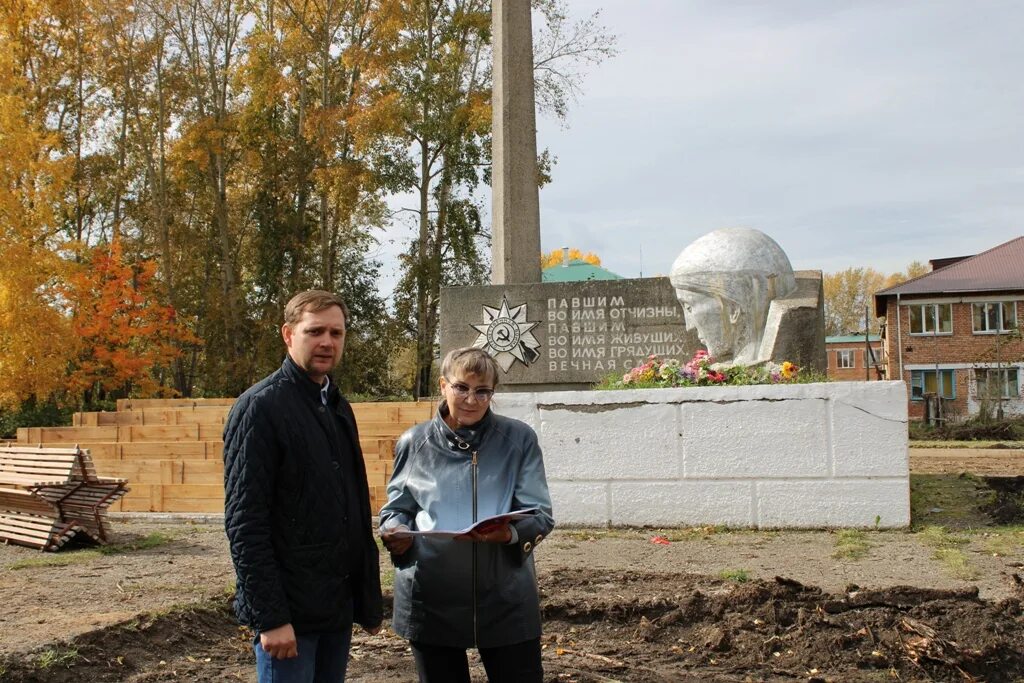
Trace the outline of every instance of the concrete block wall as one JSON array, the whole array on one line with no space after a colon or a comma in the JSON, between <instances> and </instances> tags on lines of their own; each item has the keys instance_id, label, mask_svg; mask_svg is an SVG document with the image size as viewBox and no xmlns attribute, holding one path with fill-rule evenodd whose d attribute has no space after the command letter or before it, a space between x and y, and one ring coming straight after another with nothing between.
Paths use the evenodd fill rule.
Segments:
<instances>
[{"instance_id":1,"label":"concrete block wall","mask_svg":"<svg viewBox=\"0 0 1024 683\"><path fill-rule=\"evenodd\" d=\"M528 422L538 432L557 521L561 524L628 526L675 526L716 525L761 528L866 527L905 527L910 523L906 388L902 382L840 382L815 384L571 392L503 393L495 397L494 411Z\"/></svg>"}]
</instances>

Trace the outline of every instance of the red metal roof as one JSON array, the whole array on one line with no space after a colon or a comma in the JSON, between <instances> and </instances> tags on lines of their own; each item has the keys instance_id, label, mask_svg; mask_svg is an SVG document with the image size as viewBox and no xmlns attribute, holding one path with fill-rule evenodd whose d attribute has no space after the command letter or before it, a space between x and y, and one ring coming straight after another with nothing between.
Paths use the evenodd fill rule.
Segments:
<instances>
[{"instance_id":1,"label":"red metal roof","mask_svg":"<svg viewBox=\"0 0 1024 683\"><path fill-rule=\"evenodd\" d=\"M1003 244L895 286L876 293L876 298L893 295L932 294L958 292L975 292L999 290L1024 290L1024 235Z\"/></svg>"}]
</instances>

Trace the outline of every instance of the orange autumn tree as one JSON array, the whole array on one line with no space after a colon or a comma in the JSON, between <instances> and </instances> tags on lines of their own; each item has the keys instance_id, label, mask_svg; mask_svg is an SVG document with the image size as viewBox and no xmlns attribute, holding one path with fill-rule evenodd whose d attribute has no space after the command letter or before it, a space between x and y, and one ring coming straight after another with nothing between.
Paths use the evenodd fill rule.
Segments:
<instances>
[{"instance_id":1,"label":"orange autumn tree","mask_svg":"<svg viewBox=\"0 0 1024 683\"><path fill-rule=\"evenodd\" d=\"M585 254L579 249L570 247L569 254L570 261L581 260L595 266L600 266L601 260L599 256L593 252L588 252ZM547 253L541 255L541 267L544 269L554 266L561 265L563 261L563 249L559 248Z\"/></svg>"},{"instance_id":2,"label":"orange autumn tree","mask_svg":"<svg viewBox=\"0 0 1024 683\"><path fill-rule=\"evenodd\" d=\"M151 260L133 261L125 259L119 238L108 244L85 250L80 266L69 277L65 293L72 312L72 327L79 345L79 351L73 363L67 385L70 394L85 404L120 396L148 396L171 395L175 392L161 381L161 375L168 372L172 361L179 356L184 345L197 343L197 338L177 320L174 308L159 302L155 262Z\"/></svg>"}]
</instances>

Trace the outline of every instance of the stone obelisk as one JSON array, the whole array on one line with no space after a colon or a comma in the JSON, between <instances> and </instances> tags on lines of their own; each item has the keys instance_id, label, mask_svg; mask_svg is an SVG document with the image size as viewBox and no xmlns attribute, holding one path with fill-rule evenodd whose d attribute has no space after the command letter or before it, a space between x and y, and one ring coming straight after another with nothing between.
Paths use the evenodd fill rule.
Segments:
<instances>
[{"instance_id":1,"label":"stone obelisk","mask_svg":"<svg viewBox=\"0 0 1024 683\"><path fill-rule=\"evenodd\" d=\"M492 103L493 110L492 155L492 285L541 282L541 256L532 34L530 0L492 0L493 70Z\"/></svg>"}]
</instances>

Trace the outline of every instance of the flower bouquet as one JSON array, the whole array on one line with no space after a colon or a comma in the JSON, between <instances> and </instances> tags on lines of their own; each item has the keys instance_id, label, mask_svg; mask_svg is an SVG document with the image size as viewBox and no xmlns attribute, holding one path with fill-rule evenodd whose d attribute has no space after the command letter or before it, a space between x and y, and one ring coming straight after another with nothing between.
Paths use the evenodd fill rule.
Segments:
<instances>
[{"instance_id":1,"label":"flower bouquet","mask_svg":"<svg viewBox=\"0 0 1024 683\"><path fill-rule=\"evenodd\" d=\"M816 373L801 373L798 366L788 361L778 364L772 362L747 366L716 366L714 358L701 348L685 365L676 359L664 359L652 354L642 363L622 375L609 377L596 388L605 389L676 387L800 383L827 381L825 377Z\"/></svg>"}]
</instances>

